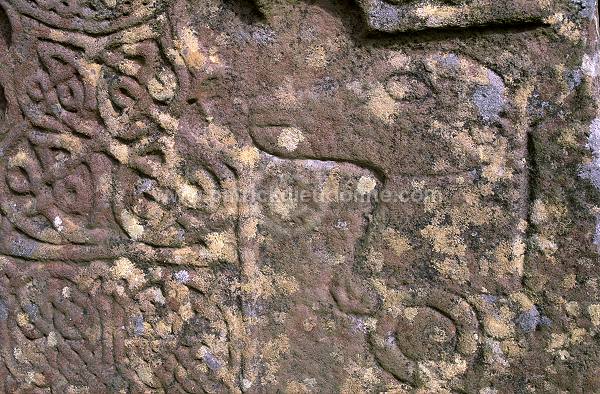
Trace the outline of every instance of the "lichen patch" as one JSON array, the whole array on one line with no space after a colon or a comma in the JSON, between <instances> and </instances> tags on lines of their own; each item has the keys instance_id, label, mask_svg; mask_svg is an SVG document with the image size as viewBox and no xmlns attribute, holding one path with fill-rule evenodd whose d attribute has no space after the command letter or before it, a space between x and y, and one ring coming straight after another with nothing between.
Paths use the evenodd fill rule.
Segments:
<instances>
[{"instance_id":1,"label":"lichen patch","mask_svg":"<svg viewBox=\"0 0 600 394\"><path fill-rule=\"evenodd\" d=\"M290 152L294 151L298 148L299 144L305 140L304 135L301 130L295 127L289 127L282 129L278 137L278 145L283 148Z\"/></svg>"}]
</instances>

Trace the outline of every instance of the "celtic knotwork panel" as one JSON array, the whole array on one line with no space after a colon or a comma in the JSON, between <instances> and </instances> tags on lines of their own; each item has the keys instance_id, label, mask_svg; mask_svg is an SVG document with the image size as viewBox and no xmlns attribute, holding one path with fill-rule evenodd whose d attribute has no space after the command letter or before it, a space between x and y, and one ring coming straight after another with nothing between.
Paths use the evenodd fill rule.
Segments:
<instances>
[{"instance_id":1,"label":"celtic knotwork panel","mask_svg":"<svg viewBox=\"0 0 600 394\"><path fill-rule=\"evenodd\" d=\"M0 317L3 366L0 370L0 382L3 391L8 392L50 389L56 392L66 392L70 390L87 390L91 392L156 390L168 388L182 392L215 392L232 389L236 378L235 373L240 361L232 339L232 330L239 318L229 310L237 297L221 287L234 279L233 273L204 271L189 272L184 270L158 269L146 274L122 258L111 268L101 263L93 263L84 269L66 264L34 265L23 271L21 264L5 260L2 266L0 293Z\"/></svg>"},{"instance_id":2,"label":"celtic knotwork panel","mask_svg":"<svg viewBox=\"0 0 600 394\"><path fill-rule=\"evenodd\" d=\"M191 144L212 144L206 134L201 141L190 141L193 131L182 131L179 123L189 111L189 75L185 58L188 48L166 34L169 27L164 25L162 38L146 27L109 36L98 43L88 38L74 45L35 35L27 38L27 58L16 56L12 60L15 71L15 87L23 119L7 144L5 159L0 170L4 228L15 227L4 241L7 254L37 259L63 258L70 254L84 259L116 257L139 245L170 248L196 244L198 260L210 257L203 250L210 234L234 231L235 210L226 208L224 204L235 204L235 173L210 153L200 157L190 150ZM31 20L25 20L33 30L46 28ZM51 36L64 39L64 34L53 30Z\"/></svg>"},{"instance_id":3,"label":"celtic knotwork panel","mask_svg":"<svg viewBox=\"0 0 600 394\"><path fill-rule=\"evenodd\" d=\"M142 0L120 2L112 0L104 1L100 0L82 1L17 1L11 2L19 12L34 18L52 26L70 30L81 31L94 34L102 34L117 31L146 21L159 13L166 6L165 2Z\"/></svg>"},{"instance_id":4,"label":"celtic knotwork panel","mask_svg":"<svg viewBox=\"0 0 600 394\"><path fill-rule=\"evenodd\" d=\"M191 78L208 78L213 64L205 61L195 33L188 27L180 27L158 4L140 3L2 3L0 23L15 27L7 37L2 29L0 77L0 233L0 253L11 258L2 258L0 296L2 364L0 378L4 391L88 391L92 392L166 390L189 393L234 391L239 387L243 330L241 321L240 272L237 235L238 211L238 169L232 159L242 149L227 128L211 123L191 88ZM181 270L160 267L179 264Z\"/></svg>"}]
</instances>

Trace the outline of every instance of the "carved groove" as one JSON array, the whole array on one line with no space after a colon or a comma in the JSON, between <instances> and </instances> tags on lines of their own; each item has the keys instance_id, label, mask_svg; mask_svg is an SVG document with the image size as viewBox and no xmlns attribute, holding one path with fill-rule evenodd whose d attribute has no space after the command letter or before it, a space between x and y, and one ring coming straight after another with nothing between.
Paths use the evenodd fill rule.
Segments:
<instances>
[{"instance_id":1,"label":"carved groove","mask_svg":"<svg viewBox=\"0 0 600 394\"><path fill-rule=\"evenodd\" d=\"M2 85L0 85L0 121L2 121L6 118L7 106L7 100L5 94L4 89Z\"/></svg>"}]
</instances>

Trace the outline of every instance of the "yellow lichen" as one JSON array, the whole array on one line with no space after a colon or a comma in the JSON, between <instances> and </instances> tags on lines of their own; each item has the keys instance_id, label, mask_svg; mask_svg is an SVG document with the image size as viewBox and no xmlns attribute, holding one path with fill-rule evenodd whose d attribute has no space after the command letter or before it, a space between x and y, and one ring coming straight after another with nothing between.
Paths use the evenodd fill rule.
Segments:
<instances>
[{"instance_id":1,"label":"yellow lichen","mask_svg":"<svg viewBox=\"0 0 600 394\"><path fill-rule=\"evenodd\" d=\"M296 210L297 206L297 202L294 198L292 194L289 190L283 190L278 188L274 190L269 199L269 206L271 211L279 216L284 219L289 219L292 213Z\"/></svg>"},{"instance_id":2,"label":"yellow lichen","mask_svg":"<svg viewBox=\"0 0 600 394\"><path fill-rule=\"evenodd\" d=\"M461 232L459 228L454 226L441 226L427 225L420 233L433 244L433 248L436 252L448 255L449 256L455 256L459 257L464 256L466 252L466 248L461 237Z\"/></svg>"},{"instance_id":3,"label":"yellow lichen","mask_svg":"<svg viewBox=\"0 0 600 394\"><path fill-rule=\"evenodd\" d=\"M369 99L367 105L367 107L372 114L383 121L388 123L392 121L393 115L397 113L398 109L396 101L390 95L381 85L372 89L369 93Z\"/></svg>"},{"instance_id":4,"label":"yellow lichen","mask_svg":"<svg viewBox=\"0 0 600 394\"><path fill-rule=\"evenodd\" d=\"M588 306L588 313L590 317L591 321L594 326L600 326L600 304L592 304Z\"/></svg>"},{"instance_id":5,"label":"yellow lichen","mask_svg":"<svg viewBox=\"0 0 600 394\"><path fill-rule=\"evenodd\" d=\"M118 279L122 279L126 280L130 289L136 289L140 287L147 282L143 271L135 266L129 259L123 257L116 260L114 265L111 270L113 276Z\"/></svg>"},{"instance_id":6,"label":"yellow lichen","mask_svg":"<svg viewBox=\"0 0 600 394\"><path fill-rule=\"evenodd\" d=\"M367 266L375 272L380 272L383 268L385 260L382 252L375 250L371 248L368 253L367 256Z\"/></svg>"},{"instance_id":7,"label":"yellow lichen","mask_svg":"<svg viewBox=\"0 0 600 394\"><path fill-rule=\"evenodd\" d=\"M226 126L222 126L211 122L208 127L208 137L216 142L223 144L229 147L233 147L237 145L237 140L233 134Z\"/></svg>"},{"instance_id":8,"label":"yellow lichen","mask_svg":"<svg viewBox=\"0 0 600 394\"><path fill-rule=\"evenodd\" d=\"M186 64L193 70L200 70L207 63L207 56L201 51L196 33L189 27L184 27L179 35L179 39L175 43L177 48L185 60Z\"/></svg>"},{"instance_id":9,"label":"yellow lichen","mask_svg":"<svg viewBox=\"0 0 600 394\"><path fill-rule=\"evenodd\" d=\"M305 140L305 138L301 130L295 127L288 127L282 129L278 137L278 145L284 148L288 151L292 152L297 149L299 144Z\"/></svg>"},{"instance_id":10,"label":"yellow lichen","mask_svg":"<svg viewBox=\"0 0 600 394\"><path fill-rule=\"evenodd\" d=\"M275 381L275 375L279 368L279 361L285 354L289 352L290 346L290 340L284 335L280 335L280 336L266 343L262 350L262 357L266 365L266 372L265 377L266 381L273 382Z\"/></svg>"},{"instance_id":11,"label":"yellow lichen","mask_svg":"<svg viewBox=\"0 0 600 394\"><path fill-rule=\"evenodd\" d=\"M357 192L360 194L368 194L372 192L375 188L377 185L377 181L371 177L365 176L361 176L357 184Z\"/></svg>"},{"instance_id":12,"label":"yellow lichen","mask_svg":"<svg viewBox=\"0 0 600 394\"><path fill-rule=\"evenodd\" d=\"M127 164L129 160L129 149L127 145L115 142L111 142L109 148L109 150L113 157L118 160L121 164Z\"/></svg>"},{"instance_id":13,"label":"yellow lichen","mask_svg":"<svg viewBox=\"0 0 600 394\"><path fill-rule=\"evenodd\" d=\"M119 71L120 71L124 74L131 76L136 76L138 72L139 72L141 68L141 64L137 62L130 60L124 60L118 64Z\"/></svg>"},{"instance_id":14,"label":"yellow lichen","mask_svg":"<svg viewBox=\"0 0 600 394\"><path fill-rule=\"evenodd\" d=\"M410 242L407 238L403 236L396 230L389 228L385 231L384 238L386 241L389 248L393 251L396 256L401 257L413 248Z\"/></svg>"},{"instance_id":15,"label":"yellow lichen","mask_svg":"<svg viewBox=\"0 0 600 394\"><path fill-rule=\"evenodd\" d=\"M510 295L510 299L517 303L521 309L521 310L526 311L528 311L532 309L535 305L533 302L525 293L521 292L515 292Z\"/></svg>"},{"instance_id":16,"label":"yellow lichen","mask_svg":"<svg viewBox=\"0 0 600 394\"><path fill-rule=\"evenodd\" d=\"M415 15L423 19L427 19L427 24L431 26L436 26L446 24L451 20L456 17L462 13L462 8L450 6L437 6L429 4L420 7L415 10Z\"/></svg>"},{"instance_id":17,"label":"yellow lichen","mask_svg":"<svg viewBox=\"0 0 600 394\"><path fill-rule=\"evenodd\" d=\"M100 64L94 63L81 62L82 72L84 80L88 83L95 88L100 77L102 67Z\"/></svg>"},{"instance_id":18,"label":"yellow lichen","mask_svg":"<svg viewBox=\"0 0 600 394\"><path fill-rule=\"evenodd\" d=\"M298 98L296 89L294 87L292 82L286 81L283 85L276 89L274 95L278 102L285 108L293 107L298 104Z\"/></svg>"},{"instance_id":19,"label":"yellow lichen","mask_svg":"<svg viewBox=\"0 0 600 394\"><path fill-rule=\"evenodd\" d=\"M165 101L170 99L174 97L177 87L177 81L175 75L169 71L161 70L158 74L149 81L147 85L147 88L151 96L155 99L161 101Z\"/></svg>"},{"instance_id":20,"label":"yellow lichen","mask_svg":"<svg viewBox=\"0 0 600 394\"><path fill-rule=\"evenodd\" d=\"M260 159L260 153L256 147L252 146L245 146L237 151L237 158L244 166L252 168L256 166L257 163Z\"/></svg>"},{"instance_id":21,"label":"yellow lichen","mask_svg":"<svg viewBox=\"0 0 600 394\"><path fill-rule=\"evenodd\" d=\"M501 316L488 315L483 318L483 325L485 330L487 334L493 337L498 339L502 339L510 337L514 333L514 328L510 322L506 319Z\"/></svg>"},{"instance_id":22,"label":"yellow lichen","mask_svg":"<svg viewBox=\"0 0 600 394\"><path fill-rule=\"evenodd\" d=\"M176 186L177 192L179 198L181 202L185 207L194 208L198 205L200 199L199 190L194 186L187 183L183 183Z\"/></svg>"},{"instance_id":23,"label":"yellow lichen","mask_svg":"<svg viewBox=\"0 0 600 394\"><path fill-rule=\"evenodd\" d=\"M407 69L410 64L411 58L403 52L393 52L389 58L389 62L392 67L397 70L402 70Z\"/></svg>"},{"instance_id":24,"label":"yellow lichen","mask_svg":"<svg viewBox=\"0 0 600 394\"><path fill-rule=\"evenodd\" d=\"M121 218L123 227L128 234L132 239L136 240L142 237L145 231L144 227L138 222L137 218L133 215L127 210L123 210L121 213Z\"/></svg>"},{"instance_id":25,"label":"yellow lichen","mask_svg":"<svg viewBox=\"0 0 600 394\"><path fill-rule=\"evenodd\" d=\"M407 300L408 296L404 293L397 290L388 288L385 283L379 280L373 280L372 282L374 287L383 300L383 310L390 314L392 316L397 316L401 315L404 311L403 303Z\"/></svg>"},{"instance_id":26,"label":"yellow lichen","mask_svg":"<svg viewBox=\"0 0 600 394\"><path fill-rule=\"evenodd\" d=\"M164 130L171 133L177 133L179 126L179 120L175 118L169 114L156 110L151 112L153 119L157 121Z\"/></svg>"},{"instance_id":27,"label":"yellow lichen","mask_svg":"<svg viewBox=\"0 0 600 394\"><path fill-rule=\"evenodd\" d=\"M228 232L212 233L207 236L208 249L214 258L222 259L222 260L230 262L237 262L237 240L233 231L226 231Z\"/></svg>"},{"instance_id":28,"label":"yellow lichen","mask_svg":"<svg viewBox=\"0 0 600 394\"><path fill-rule=\"evenodd\" d=\"M155 34L150 26L146 24L144 24L137 27L132 28L127 30L122 33L122 39L123 43L131 44L152 38L154 38Z\"/></svg>"},{"instance_id":29,"label":"yellow lichen","mask_svg":"<svg viewBox=\"0 0 600 394\"><path fill-rule=\"evenodd\" d=\"M322 45L318 45L309 49L305 60L308 65L313 68L320 68L324 67L327 63L327 53L325 49Z\"/></svg>"},{"instance_id":30,"label":"yellow lichen","mask_svg":"<svg viewBox=\"0 0 600 394\"><path fill-rule=\"evenodd\" d=\"M468 265L464 261L460 259L451 258L447 258L443 260L437 260L433 262L433 265L440 274L445 277L450 279L454 282L458 284L462 284L466 283L469 279L470 275L470 271Z\"/></svg>"},{"instance_id":31,"label":"yellow lichen","mask_svg":"<svg viewBox=\"0 0 600 394\"><path fill-rule=\"evenodd\" d=\"M27 314L21 312L17 314L17 322L20 327L23 327L29 324L30 323L29 318Z\"/></svg>"}]
</instances>

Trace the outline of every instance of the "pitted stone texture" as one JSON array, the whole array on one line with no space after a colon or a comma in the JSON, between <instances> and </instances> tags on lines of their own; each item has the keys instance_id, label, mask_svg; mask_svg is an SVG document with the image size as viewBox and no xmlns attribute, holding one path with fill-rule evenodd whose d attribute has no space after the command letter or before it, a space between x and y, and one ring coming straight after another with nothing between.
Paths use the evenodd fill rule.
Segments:
<instances>
[{"instance_id":1,"label":"pitted stone texture","mask_svg":"<svg viewBox=\"0 0 600 394\"><path fill-rule=\"evenodd\" d=\"M155 268L147 275L128 260L120 260L112 268L103 263L92 263L85 267L59 263L29 265L25 271L21 262L5 260L2 266L0 322L3 326L1 342L4 366L0 371L3 392L18 392L48 389L54 392L86 391L97 392L160 390L177 390L190 392L234 390L240 358L231 330L239 316L232 316L218 306L236 302L236 294L228 294L215 281L227 286L227 272L194 271L185 284L177 280L177 273L172 269ZM225 293L219 295L219 286Z\"/></svg>"},{"instance_id":2,"label":"pitted stone texture","mask_svg":"<svg viewBox=\"0 0 600 394\"><path fill-rule=\"evenodd\" d=\"M0 386L4 392L474 392L599 392L597 335L600 331L600 297L598 292L597 175L597 16L595 2L562 0L529 1L429 0L337 2L239 1L0 1Z\"/></svg>"}]
</instances>

